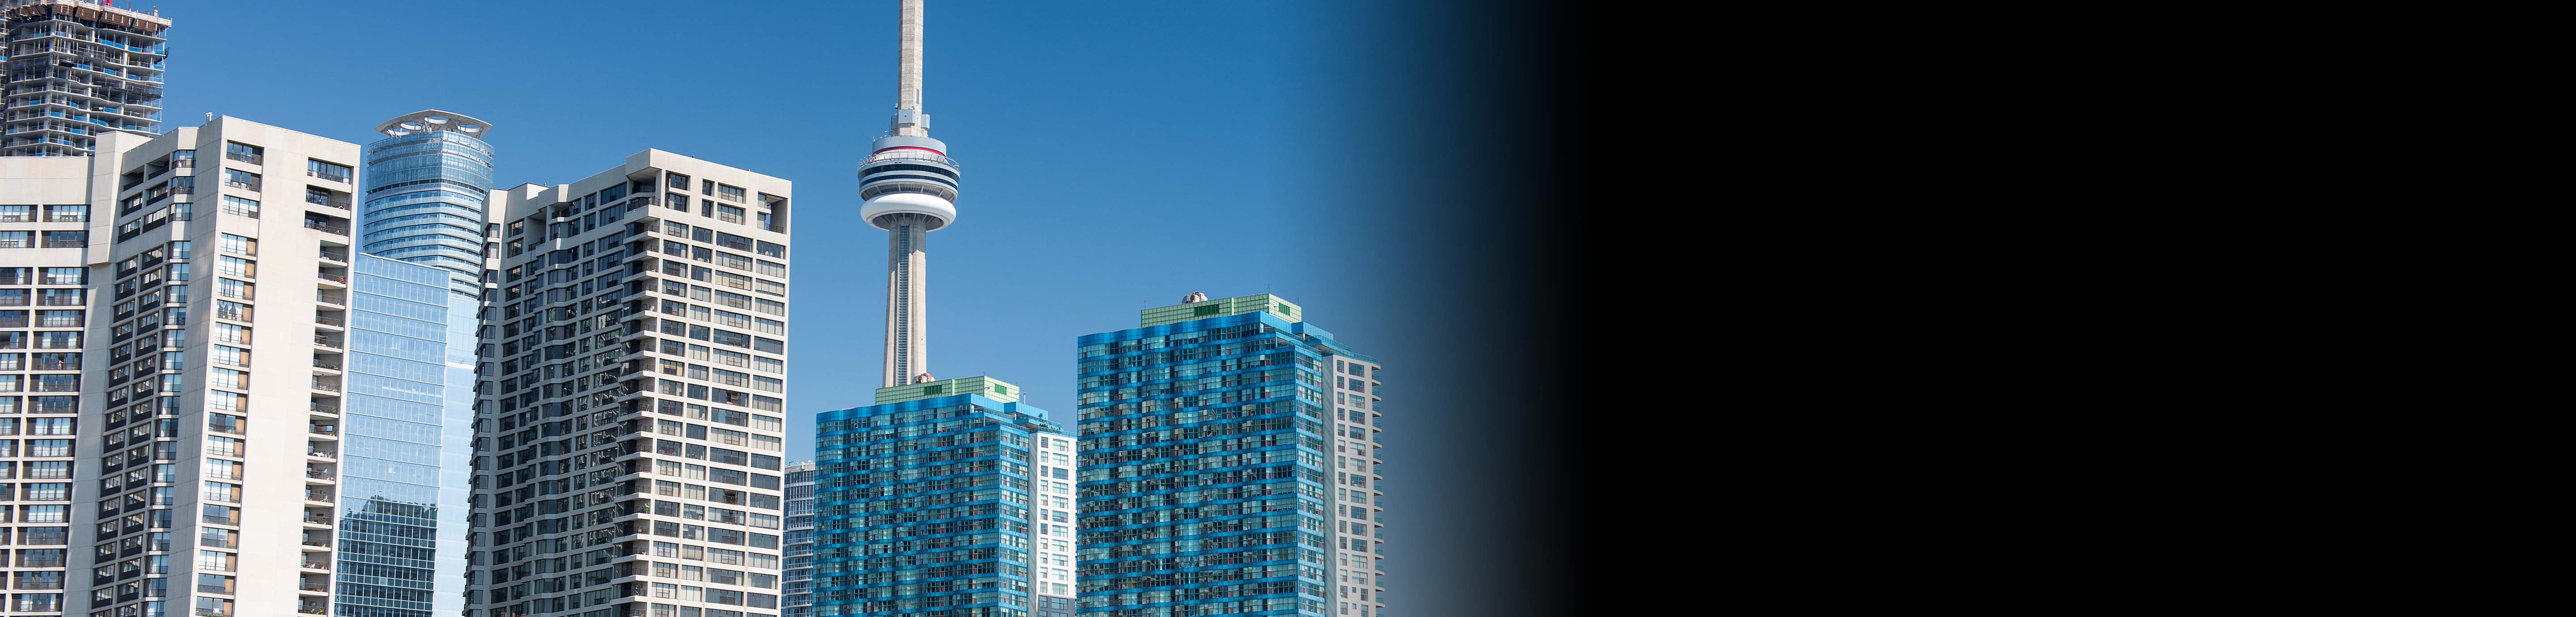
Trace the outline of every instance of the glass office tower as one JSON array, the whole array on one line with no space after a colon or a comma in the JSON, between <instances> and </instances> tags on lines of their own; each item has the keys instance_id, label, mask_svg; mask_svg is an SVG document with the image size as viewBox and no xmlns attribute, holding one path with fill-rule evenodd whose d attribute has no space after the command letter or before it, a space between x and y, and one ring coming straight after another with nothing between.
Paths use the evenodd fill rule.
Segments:
<instances>
[{"instance_id":1,"label":"glass office tower","mask_svg":"<svg viewBox=\"0 0 2576 617\"><path fill-rule=\"evenodd\" d=\"M332 590L338 615L374 617L421 617L457 615L462 603L464 519L469 510L461 452L469 448L471 408L450 406L448 394L452 382L446 360L454 332L449 328L450 270L365 255L357 255L350 287L345 396L337 454L318 446L309 455L339 461L336 585ZM461 341L472 345L470 329Z\"/></svg>"},{"instance_id":2,"label":"glass office tower","mask_svg":"<svg viewBox=\"0 0 2576 617\"><path fill-rule=\"evenodd\" d=\"M486 207L494 175L494 149L481 138L489 134L489 125L476 118L438 110L426 110L400 116L382 123L376 130L389 137L366 146L366 193L361 222L360 251L380 257L447 268L465 293L480 294L480 278L485 270ZM308 176L335 172L328 170L307 170Z\"/></svg>"},{"instance_id":3,"label":"glass office tower","mask_svg":"<svg viewBox=\"0 0 2576 617\"><path fill-rule=\"evenodd\" d=\"M1044 437L1062 435L1061 427L1045 419L1045 411L1017 402L1018 388L987 377L931 381L877 390L877 405L818 413L814 562L812 614L818 617L897 614L942 617L1029 617L1038 603L1032 583L1039 534L1032 532L1038 519L1031 504L1045 502L1044 472L1034 466Z\"/></svg>"},{"instance_id":4,"label":"glass office tower","mask_svg":"<svg viewBox=\"0 0 2576 617\"><path fill-rule=\"evenodd\" d=\"M445 568L433 576L429 565L387 574L385 588L371 593L394 593L391 586L419 584L432 591L415 606L405 586L402 601L383 605L456 616L463 610L465 577L461 563L467 554L478 332L486 269L486 208L494 170L494 149L481 139L489 134L489 124L471 116L433 109L397 116L375 128L388 137L365 146L358 248L376 264L404 263L406 268L381 267L416 276L422 267L440 275L446 294L416 300L438 304L439 350L423 360L434 373L406 402L433 405L434 409L403 406L402 422L424 422L428 432L403 435L434 447L401 462L407 478L429 473L427 486L436 487L435 507L407 512L425 519L412 532L435 537L405 538L404 550L419 550L418 562ZM346 168L308 165L307 176L345 181ZM429 312L406 304L410 318L426 316ZM413 335L426 334L419 324L405 323ZM349 593L349 574L342 574L344 597ZM347 510L352 520L366 514L365 510ZM414 613L385 612L390 617Z\"/></svg>"},{"instance_id":5,"label":"glass office tower","mask_svg":"<svg viewBox=\"0 0 2576 617\"><path fill-rule=\"evenodd\" d=\"M1376 362L1336 342L1331 334L1304 322L1298 306L1267 294L1210 301L1195 293L1187 303L1142 311L1141 327L1078 338L1080 614L1086 617L1160 617L1184 615L1382 615L1376 572L1375 406L1368 395L1351 397L1351 366Z\"/></svg>"}]
</instances>

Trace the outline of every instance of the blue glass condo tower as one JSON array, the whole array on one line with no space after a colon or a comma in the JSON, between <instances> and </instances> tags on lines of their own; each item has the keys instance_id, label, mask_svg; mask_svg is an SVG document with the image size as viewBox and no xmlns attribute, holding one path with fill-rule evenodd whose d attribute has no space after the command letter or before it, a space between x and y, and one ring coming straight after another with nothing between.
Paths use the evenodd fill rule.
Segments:
<instances>
[{"instance_id":1,"label":"blue glass condo tower","mask_svg":"<svg viewBox=\"0 0 2576 617\"><path fill-rule=\"evenodd\" d=\"M817 414L813 616L893 615L941 617L1033 617L1033 485L1039 436L1063 432L1042 410L1017 402L1017 389L1000 381L978 377L935 381L878 389L877 404Z\"/></svg>"},{"instance_id":2,"label":"blue glass condo tower","mask_svg":"<svg viewBox=\"0 0 2576 617\"><path fill-rule=\"evenodd\" d=\"M1077 356L1079 603L1083 617L1172 617L1206 615L1337 616L1361 606L1350 548L1355 535L1375 532L1345 517L1351 511L1350 458L1370 456L1370 430L1344 428L1342 409L1351 399L1334 391L1335 371L1356 355L1323 330L1302 322L1297 306L1267 294L1214 300L1194 294L1188 303L1143 311L1143 327L1081 336Z\"/></svg>"}]
</instances>

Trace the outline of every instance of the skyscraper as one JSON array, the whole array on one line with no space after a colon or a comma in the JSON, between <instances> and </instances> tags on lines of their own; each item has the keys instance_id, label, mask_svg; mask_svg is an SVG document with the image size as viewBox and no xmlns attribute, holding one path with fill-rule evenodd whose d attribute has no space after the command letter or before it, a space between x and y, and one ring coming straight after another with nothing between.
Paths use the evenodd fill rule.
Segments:
<instances>
[{"instance_id":1,"label":"skyscraper","mask_svg":"<svg viewBox=\"0 0 2576 617\"><path fill-rule=\"evenodd\" d=\"M816 465L811 461L790 464L786 469L786 503L781 617L808 617L812 616L815 530L815 503Z\"/></svg>"},{"instance_id":2,"label":"skyscraper","mask_svg":"<svg viewBox=\"0 0 2576 617\"><path fill-rule=\"evenodd\" d=\"M150 135L160 133L163 72L168 42L161 36L171 24L154 9L149 14L105 5L95 0L0 0L0 32L6 35L0 49L0 90L5 90L5 137L0 137L0 156L82 156L92 153L99 135L116 132Z\"/></svg>"},{"instance_id":3,"label":"skyscraper","mask_svg":"<svg viewBox=\"0 0 2576 617\"><path fill-rule=\"evenodd\" d=\"M98 308L89 320L79 379L82 481L72 497L69 572L79 573L62 603L69 614L144 615L325 614L336 604L384 606L383 615L427 614L427 594L378 593L383 564L416 557L391 538L423 525L435 480L419 478L421 453L435 453L436 401L421 403L411 395L440 379L418 350L442 344L445 305L413 301L426 295L434 302L443 273L407 264L363 259L350 251L348 198L356 145L226 117L154 137L102 134L90 165L92 213L85 243L68 232L46 231L51 241L85 245ZM331 178L302 172L336 169ZM69 334L54 341L81 346Z\"/></svg>"},{"instance_id":4,"label":"skyscraper","mask_svg":"<svg viewBox=\"0 0 2576 617\"><path fill-rule=\"evenodd\" d=\"M92 242L91 160L79 157L0 157L0 435L0 529L0 536L11 539L0 551L0 616L59 616L63 611L73 486L95 476L95 470L76 470L73 445L80 427L96 427L96 419L81 419L83 385L101 383L82 371L103 363L100 340L89 332L98 295L92 285L92 266L106 261L106 245ZM100 404L93 395L88 409Z\"/></svg>"},{"instance_id":5,"label":"skyscraper","mask_svg":"<svg viewBox=\"0 0 2576 617\"><path fill-rule=\"evenodd\" d=\"M467 616L575 615L586 617L774 617L779 607L788 283L790 182L659 150L647 150L608 170L565 185L526 185L490 192L486 229L497 263L485 277L495 288L485 305L476 428L473 537Z\"/></svg>"},{"instance_id":6,"label":"skyscraper","mask_svg":"<svg viewBox=\"0 0 2576 617\"><path fill-rule=\"evenodd\" d=\"M1299 306L1268 294L1211 300L1194 293L1181 304L1143 310L1138 328L1081 336L1077 344L1077 409L1080 440L1080 613L1086 617L1132 617L1223 614L1375 617L1383 612L1378 583L1375 362L1304 320Z\"/></svg>"},{"instance_id":7,"label":"skyscraper","mask_svg":"<svg viewBox=\"0 0 2576 617\"><path fill-rule=\"evenodd\" d=\"M884 614L944 617L1070 617L1069 580L1043 581L1049 563L1062 570L1070 560L1070 467L1046 462L1069 459L1071 443L1043 411L1020 402L1016 386L983 376L879 388L875 405L818 413L813 614L819 617Z\"/></svg>"},{"instance_id":8,"label":"skyscraper","mask_svg":"<svg viewBox=\"0 0 2576 617\"><path fill-rule=\"evenodd\" d=\"M873 226L889 231L885 360L882 387L889 387L926 381L929 362L927 288L927 233L944 228L955 220L960 171L957 163L945 156L946 144L928 136L929 116L922 111L923 43L923 0L900 1L899 84L898 104L890 123L890 135L873 140L871 157L859 166L861 216Z\"/></svg>"},{"instance_id":9,"label":"skyscraper","mask_svg":"<svg viewBox=\"0 0 2576 617\"><path fill-rule=\"evenodd\" d=\"M358 239L361 275L392 269L378 263L402 262L404 271L426 271L433 278L409 281L438 292L400 296L407 302L438 304L444 318L426 326L440 330L436 348L416 332L401 348L415 371L405 404L378 416L400 417L400 435L371 435L354 425L344 438L354 445L406 440L404 456L384 457L383 465L414 485L419 501L381 508L408 512L413 520L399 520L393 531L359 536L349 542L368 542L391 554L372 562L370 576L341 583L345 604L379 604L368 613L390 617L454 616L463 610L471 494L475 386L486 260L484 208L492 181L493 151L481 138L490 132L484 121L452 112L425 110L387 120L375 129L388 137L364 147ZM349 182L344 168L308 167L309 177ZM349 208L345 196L309 193L306 202ZM376 601L382 598L401 598L399 603Z\"/></svg>"}]
</instances>

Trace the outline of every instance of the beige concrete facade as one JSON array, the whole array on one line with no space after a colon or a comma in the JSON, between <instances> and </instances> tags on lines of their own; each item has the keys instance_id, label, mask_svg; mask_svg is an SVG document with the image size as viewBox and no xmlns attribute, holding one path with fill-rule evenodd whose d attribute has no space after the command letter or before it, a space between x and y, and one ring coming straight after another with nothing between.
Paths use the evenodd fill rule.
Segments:
<instances>
[{"instance_id":1,"label":"beige concrete facade","mask_svg":"<svg viewBox=\"0 0 2576 617\"><path fill-rule=\"evenodd\" d=\"M488 215L494 229L496 294L487 300L477 463L475 529L468 590L468 616L597 615L679 617L684 606L702 617L778 615L780 607L788 248L790 182L659 150L647 150L611 169L573 183L494 190Z\"/></svg>"}]
</instances>

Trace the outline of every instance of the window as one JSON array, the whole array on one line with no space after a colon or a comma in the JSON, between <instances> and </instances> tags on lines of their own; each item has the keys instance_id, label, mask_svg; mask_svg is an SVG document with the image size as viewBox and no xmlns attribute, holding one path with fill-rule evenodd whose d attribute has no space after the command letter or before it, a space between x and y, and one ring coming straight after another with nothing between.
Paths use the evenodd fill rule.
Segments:
<instances>
[{"instance_id":1,"label":"window","mask_svg":"<svg viewBox=\"0 0 2576 617\"><path fill-rule=\"evenodd\" d=\"M263 160L263 147L227 141L226 146L226 159L255 164L261 164Z\"/></svg>"},{"instance_id":2,"label":"window","mask_svg":"<svg viewBox=\"0 0 2576 617\"><path fill-rule=\"evenodd\" d=\"M221 212L253 218L259 218L259 205L258 201L225 194L222 198Z\"/></svg>"},{"instance_id":3,"label":"window","mask_svg":"<svg viewBox=\"0 0 2576 617\"><path fill-rule=\"evenodd\" d=\"M221 251L250 256L257 256L257 239L229 234L220 234L219 247Z\"/></svg>"},{"instance_id":4,"label":"window","mask_svg":"<svg viewBox=\"0 0 2576 617\"><path fill-rule=\"evenodd\" d=\"M316 160L308 159L308 175L314 177L336 182L348 182L351 174L351 167L343 165Z\"/></svg>"},{"instance_id":5,"label":"window","mask_svg":"<svg viewBox=\"0 0 2576 617\"><path fill-rule=\"evenodd\" d=\"M45 222L88 222L88 205L50 205L45 207Z\"/></svg>"},{"instance_id":6,"label":"window","mask_svg":"<svg viewBox=\"0 0 2576 617\"><path fill-rule=\"evenodd\" d=\"M41 269L42 277L39 284L48 285L80 285L87 284L88 278L88 270L84 267L47 267Z\"/></svg>"},{"instance_id":7,"label":"window","mask_svg":"<svg viewBox=\"0 0 2576 617\"><path fill-rule=\"evenodd\" d=\"M44 237L44 248L76 248L86 246L88 237L86 231L46 231Z\"/></svg>"},{"instance_id":8,"label":"window","mask_svg":"<svg viewBox=\"0 0 2576 617\"><path fill-rule=\"evenodd\" d=\"M35 222L36 205L0 205L0 222L14 223Z\"/></svg>"},{"instance_id":9,"label":"window","mask_svg":"<svg viewBox=\"0 0 2576 617\"><path fill-rule=\"evenodd\" d=\"M263 187L260 174L234 169L224 169L224 186L252 191L259 191Z\"/></svg>"}]
</instances>

